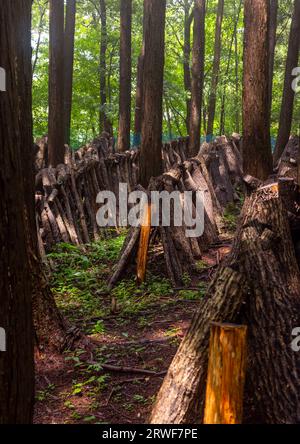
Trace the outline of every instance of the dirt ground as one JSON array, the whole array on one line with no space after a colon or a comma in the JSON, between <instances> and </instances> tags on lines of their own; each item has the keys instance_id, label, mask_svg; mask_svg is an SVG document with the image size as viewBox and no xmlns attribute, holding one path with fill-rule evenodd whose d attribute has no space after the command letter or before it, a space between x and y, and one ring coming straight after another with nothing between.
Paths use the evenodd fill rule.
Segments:
<instances>
[{"instance_id":1,"label":"dirt ground","mask_svg":"<svg viewBox=\"0 0 300 444\"><path fill-rule=\"evenodd\" d=\"M130 314L119 312L106 314L101 320L101 331L88 335L90 346L67 351L61 355L42 351L36 352L36 392L35 423L60 424L80 424L84 423L107 424L146 423L164 376L199 304L199 298L184 298L198 285L208 285L217 265L230 250L227 242L209 251L202 259L202 268L199 276L189 283L186 290L179 290L155 299L154 303L147 306L137 313ZM163 265L156 258L155 267L163 272Z\"/></svg>"}]
</instances>

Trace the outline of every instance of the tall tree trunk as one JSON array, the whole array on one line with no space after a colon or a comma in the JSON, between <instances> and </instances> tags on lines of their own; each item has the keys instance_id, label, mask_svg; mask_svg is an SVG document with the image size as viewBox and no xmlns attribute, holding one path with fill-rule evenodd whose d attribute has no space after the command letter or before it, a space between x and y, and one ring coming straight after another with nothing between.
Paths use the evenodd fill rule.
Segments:
<instances>
[{"instance_id":1,"label":"tall tree trunk","mask_svg":"<svg viewBox=\"0 0 300 444\"><path fill-rule=\"evenodd\" d=\"M49 68L49 94L48 141L49 164L53 167L64 163L64 154L65 150L64 145L64 132L65 128L64 123L64 0L50 0L50 45Z\"/></svg>"},{"instance_id":2,"label":"tall tree trunk","mask_svg":"<svg viewBox=\"0 0 300 444\"><path fill-rule=\"evenodd\" d=\"M193 12L194 11L190 12L190 0L185 0L184 11L185 9L184 30L184 66L183 64L184 70L184 85L186 96L186 123L187 133L189 133L190 118L191 96L191 71L190 67L191 49L191 26L194 16Z\"/></svg>"},{"instance_id":3,"label":"tall tree trunk","mask_svg":"<svg viewBox=\"0 0 300 444\"><path fill-rule=\"evenodd\" d=\"M76 16L76 0L67 0L66 9L65 37L64 46L64 112L65 134L65 143L70 145L70 136L71 120L72 102L73 80L74 47L75 26Z\"/></svg>"},{"instance_id":4,"label":"tall tree trunk","mask_svg":"<svg viewBox=\"0 0 300 444\"><path fill-rule=\"evenodd\" d=\"M292 85L294 78L292 75L292 70L298 66L300 42L300 4L299 0L294 0L294 9L291 26L286 66L284 86L279 125L279 131L274 156L274 162L277 162L282 154L288 142L290 136L292 125L294 100L295 96L295 92L292 87Z\"/></svg>"},{"instance_id":5,"label":"tall tree trunk","mask_svg":"<svg viewBox=\"0 0 300 444\"><path fill-rule=\"evenodd\" d=\"M100 122L100 134L104 131L112 136L112 125L107 115L106 109L107 107L107 102L106 79L106 56L108 39L107 30L107 19L106 0L100 0L100 11L101 31L100 54L100 116L99 114Z\"/></svg>"},{"instance_id":6,"label":"tall tree trunk","mask_svg":"<svg viewBox=\"0 0 300 444\"><path fill-rule=\"evenodd\" d=\"M269 44L269 96L270 116L271 114L272 104L273 82L273 77L275 57L276 39L277 27L278 5L278 0L270 0L270 21Z\"/></svg>"},{"instance_id":7,"label":"tall tree trunk","mask_svg":"<svg viewBox=\"0 0 300 444\"><path fill-rule=\"evenodd\" d=\"M243 137L244 135L243 148L244 172L262 180L266 179L272 173L272 156L270 138L269 92L269 17L270 7L269 0L258 0L254 2L250 0L245 0L244 4L245 12L244 68L243 91Z\"/></svg>"},{"instance_id":8,"label":"tall tree trunk","mask_svg":"<svg viewBox=\"0 0 300 444\"><path fill-rule=\"evenodd\" d=\"M43 267L42 259L39 254L36 225L35 200L35 184L34 159L31 112L32 108L31 89L31 64L20 54L18 66L19 94L23 99L19 104L20 110L20 119L19 123L23 146L20 155L22 166L25 195L25 212L27 243L27 249L29 261L31 289L33 316L36 344L41 348L50 348L59 352L72 342L75 336L72 332L68 333L68 327L60 313L57 307L46 276ZM19 41L22 41L24 35L20 35ZM20 33L25 32L21 26ZM26 120L22 116L30 116Z\"/></svg>"},{"instance_id":9,"label":"tall tree trunk","mask_svg":"<svg viewBox=\"0 0 300 444\"><path fill-rule=\"evenodd\" d=\"M130 135L131 113L131 71L132 67L131 56L131 39L132 17L132 0L120 0L121 22L120 51L120 87L119 110L119 116L120 114L119 123L118 148L119 152L124 152L130 149Z\"/></svg>"},{"instance_id":10,"label":"tall tree trunk","mask_svg":"<svg viewBox=\"0 0 300 444\"><path fill-rule=\"evenodd\" d=\"M142 138L140 162L140 181L141 185L147 188L151 177L155 177L161 175L163 171L162 156L162 142L163 86L164 64L165 36L165 22L166 0L144 0L144 42L145 46L144 65L143 86Z\"/></svg>"},{"instance_id":11,"label":"tall tree trunk","mask_svg":"<svg viewBox=\"0 0 300 444\"><path fill-rule=\"evenodd\" d=\"M216 24L215 37L214 56L213 69L211 87L209 102L208 113L208 120L207 131L208 135L213 135L216 103L216 97L219 78L220 63L221 53L221 47L222 25L224 10L224 0L219 0L217 13Z\"/></svg>"},{"instance_id":12,"label":"tall tree trunk","mask_svg":"<svg viewBox=\"0 0 300 444\"><path fill-rule=\"evenodd\" d=\"M7 72L7 92L0 92L0 158L1 166L0 173L1 191L0 214L0 243L1 247L0 270L1 282L0 297L1 301L0 326L5 329L6 335L7 352L1 352L0 361L0 424L22 424L32 422L34 397L34 378L32 309L30 276L30 267L27 249L26 222L24 208L26 204L25 198L27 191L24 187L24 177L28 172L22 167L21 158L23 150L29 154L33 146L30 96L31 92L31 0L2 0L0 11L0 64Z\"/></svg>"},{"instance_id":13,"label":"tall tree trunk","mask_svg":"<svg viewBox=\"0 0 300 444\"><path fill-rule=\"evenodd\" d=\"M134 146L140 146L141 142L142 119L142 114L143 92L143 81L144 59L144 49L138 59L137 76L136 98L135 99L135 110L134 133L134 143L133 141Z\"/></svg>"},{"instance_id":14,"label":"tall tree trunk","mask_svg":"<svg viewBox=\"0 0 300 444\"><path fill-rule=\"evenodd\" d=\"M190 137L189 148L189 156L191 157L198 154L200 147L201 123L201 110L203 93L204 79L205 46L205 0L195 0L194 15L194 40L193 45L192 68L192 81L191 90L192 94L191 98L190 129L189 133Z\"/></svg>"}]
</instances>

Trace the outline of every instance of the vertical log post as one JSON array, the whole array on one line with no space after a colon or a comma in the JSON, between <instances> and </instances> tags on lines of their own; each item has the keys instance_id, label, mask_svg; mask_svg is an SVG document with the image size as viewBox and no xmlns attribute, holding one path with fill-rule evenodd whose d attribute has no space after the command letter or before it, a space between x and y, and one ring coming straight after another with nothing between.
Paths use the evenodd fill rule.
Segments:
<instances>
[{"instance_id":1,"label":"vertical log post","mask_svg":"<svg viewBox=\"0 0 300 444\"><path fill-rule=\"evenodd\" d=\"M241 424L243 412L243 395L245 379L246 363L246 343L247 327L228 324L212 323L211 330L207 385L206 392L206 401L204 417L204 424Z\"/></svg>"},{"instance_id":2,"label":"vertical log post","mask_svg":"<svg viewBox=\"0 0 300 444\"><path fill-rule=\"evenodd\" d=\"M143 283L145 281L147 261L148 252L151 229L151 204L147 204L147 206L144 211L139 244L137 264L137 279L139 283Z\"/></svg>"}]
</instances>

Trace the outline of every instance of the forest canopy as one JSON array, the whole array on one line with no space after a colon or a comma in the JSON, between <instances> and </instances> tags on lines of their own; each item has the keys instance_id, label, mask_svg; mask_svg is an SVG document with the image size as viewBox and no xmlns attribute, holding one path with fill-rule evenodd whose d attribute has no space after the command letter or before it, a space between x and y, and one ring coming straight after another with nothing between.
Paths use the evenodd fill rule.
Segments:
<instances>
[{"instance_id":1,"label":"forest canopy","mask_svg":"<svg viewBox=\"0 0 300 444\"><path fill-rule=\"evenodd\" d=\"M101 30L98 2L94 0L77 0L74 65L72 116L71 133L71 147L78 148L99 134L100 83L99 69ZM216 110L213 135L219 135L224 132L221 123L222 105L224 101L224 129L226 134L242 131L242 91L244 18L240 0L226 0L223 19L219 85L217 92ZM168 0L166 14L166 34L163 113L163 137L165 141L187 135L186 122L186 100L189 94L184 87L184 27L186 16L192 13L193 0ZM38 138L48 133L48 76L49 54L49 6L46 0L33 0L32 35L33 59L34 70L33 79L33 101L34 137ZM114 136L117 137L119 109L119 55L120 33L120 9L118 0L106 0L107 24L106 78L107 100L106 111L112 123ZM284 79L286 57L293 6L293 0L280 0L279 4L273 84L273 96L271 120L272 145L274 146L277 135ZM218 0L208 0L205 19L206 35L203 112L207 116L214 57L215 26ZM133 126L138 58L141 51L143 36L143 0L134 0L132 14L132 127ZM293 123L293 134L298 132L300 117L299 95L296 95ZM206 135L206 121L202 119L201 137ZM193 39L191 30L191 46Z\"/></svg>"}]
</instances>

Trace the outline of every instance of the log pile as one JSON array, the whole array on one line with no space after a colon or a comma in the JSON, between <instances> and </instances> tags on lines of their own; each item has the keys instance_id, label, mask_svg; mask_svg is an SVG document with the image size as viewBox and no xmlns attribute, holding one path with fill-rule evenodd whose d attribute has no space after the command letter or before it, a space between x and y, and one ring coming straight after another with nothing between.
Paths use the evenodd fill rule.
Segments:
<instances>
[{"instance_id":1,"label":"log pile","mask_svg":"<svg viewBox=\"0 0 300 444\"><path fill-rule=\"evenodd\" d=\"M36 214L40 251L42 255L53 247L56 243L65 242L77 245L87 243L104 235L106 231L97 226L96 219L97 206L96 197L100 190L114 191L118 196L119 182L127 182L129 190L134 189L137 183L138 159L138 153L133 151L122 154L113 154L111 146L106 138L99 138L76 152L66 151L66 163L55 168L41 168L36 175Z\"/></svg>"},{"instance_id":2,"label":"log pile","mask_svg":"<svg viewBox=\"0 0 300 444\"><path fill-rule=\"evenodd\" d=\"M129 192L135 190L138 184L139 158L139 150L122 153L114 153L112 140L103 136L75 152L66 147L65 164L55 168L45 168L47 161L47 138L40 139L36 159L36 218L40 251L42 255L49 251L56 243L65 242L77 245L87 243L106 235L106 230L99 228L96 222L97 205L96 196L102 190L113 191L118 198L120 183L127 183ZM187 160L186 155L189 138L183 138L163 145L162 153L166 172L160 187L167 190L194 191L202 189L205 193L205 220L206 229L203 237L190 243L194 244L183 250L187 258L197 257L216 239L218 232L216 223L227 203L235 199L235 186L241 179L240 158L237 146L238 140L222 138L217 142L205 148L205 153L195 159ZM178 238L175 229L173 234L163 233L162 239ZM223 182L217 183L221 176ZM176 254L172 260L177 261ZM168 255L173 255L170 250Z\"/></svg>"},{"instance_id":3,"label":"log pile","mask_svg":"<svg viewBox=\"0 0 300 444\"><path fill-rule=\"evenodd\" d=\"M279 161L276 171L279 177L288 177L293 179L297 182L298 181L299 153L299 137L291 137Z\"/></svg>"},{"instance_id":4,"label":"log pile","mask_svg":"<svg viewBox=\"0 0 300 444\"><path fill-rule=\"evenodd\" d=\"M259 185L246 199L231 253L220 266L193 320L191 325L176 354L158 395L151 417L151 423L160 423L177 424L201 422L203 418L208 362L209 331L211 322L244 324L248 327L248 349L246 383L244 402L244 422L277 424L284 423L300 423L299 405L300 399L300 355L293 350L291 346L293 329L300 325L300 276L289 224L289 214L293 207L286 201L287 189L294 193L294 182L280 179L276 182Z\"/></svg>"},{"instance_id":5,"label":"log pile","mask_svg":"<svg viewBox=\"0 0 300 444\"><path fill-rule=\"evenodd\" d=\"M182 203L184 199L184 192L189 191L195 194L198 190L203 192L204 214L204 231L202 235L197 237L186 237L186 231L189 227L184 224L178 227L171 222L170 226L165 226L161 223L155 230L156 236L152 236L155 240L159 239L163 246L166 269L169 278L175 287L182 285L185 273L191 274L197 269L197 262L213 243L217 242L219 235L218 223L226 206L238 198L235 191L237 186L241 186L242 182L241 156L233 139L223 137L210 144L204 144L201 149L199 155L195 158L184 160L175 159L168 164L173 166L160 177L153 178L149 186L148 193L154 191L171 193L178 190L182 196ZM115 285L135 258L139 243L141 227L135 227L130 230L121 253L120 258L110 279L109 285L110 289ZM196 216L195 199L193 199L193 205L192 214ZM172 150L168 145L169 154ZM168 159L172 159L170 153Z\"/></svg>"}]
</instances>

